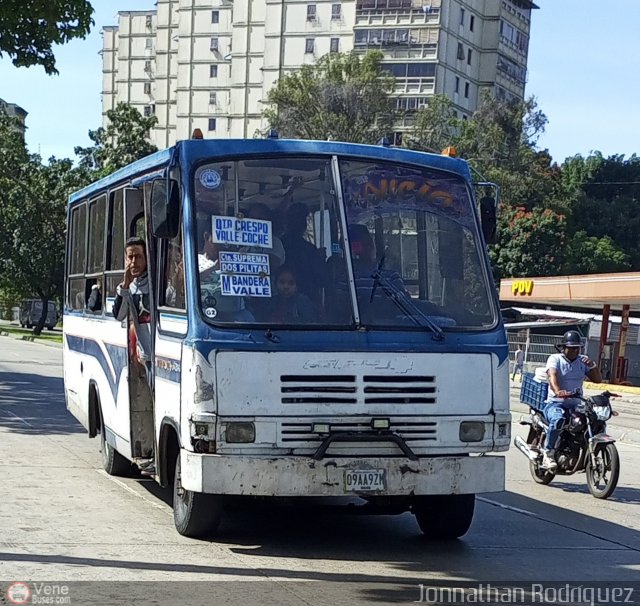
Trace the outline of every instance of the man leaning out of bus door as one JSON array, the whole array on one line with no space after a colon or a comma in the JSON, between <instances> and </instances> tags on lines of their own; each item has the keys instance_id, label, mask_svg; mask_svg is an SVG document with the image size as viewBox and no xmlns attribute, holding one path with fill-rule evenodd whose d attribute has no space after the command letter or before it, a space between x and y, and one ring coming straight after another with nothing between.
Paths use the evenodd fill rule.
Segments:
<instances>
[{"instance_id":1,"label":"man leaning out of bus door","mask_svg":"<svg viewBox=\"0 0 640 606\"><path fill-rule=\"evenodd\" d=\"M130 359L135 363L144 368L149 386L151 385L150 377L151 341L150 323L151 317L145 241L141 238L133 237L128 239L125 245L125 271L123 280L116 289L116 295L113 307L113 315L120 321L128 320L129 334L128 338ZM154 459L152 457L144 461L137 463L143 475L155 475Z\"/></svg>"}]
</instances>

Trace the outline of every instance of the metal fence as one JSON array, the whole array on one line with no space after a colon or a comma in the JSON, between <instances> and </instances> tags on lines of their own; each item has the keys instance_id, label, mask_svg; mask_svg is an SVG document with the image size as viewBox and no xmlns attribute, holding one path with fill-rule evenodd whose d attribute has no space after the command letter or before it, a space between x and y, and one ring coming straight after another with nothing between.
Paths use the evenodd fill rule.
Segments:
<instances>
[{"instance_id":1,"label":"metal fence","mask_svg":"<svg viewBox=\"0 0 640 606\"><path fill-rule=\"evenodd\" d=\"M533 372L535 368L546 366L547 358L552 354L557 352L555 346L561 342L563 336L551 335L544 335L528 334L527 328L519 330L507 331L508 343L509 347L511 372L513 372L515 353L519 345L524 352L524 368L525 372Z\"/></svg>"}]
</instances>

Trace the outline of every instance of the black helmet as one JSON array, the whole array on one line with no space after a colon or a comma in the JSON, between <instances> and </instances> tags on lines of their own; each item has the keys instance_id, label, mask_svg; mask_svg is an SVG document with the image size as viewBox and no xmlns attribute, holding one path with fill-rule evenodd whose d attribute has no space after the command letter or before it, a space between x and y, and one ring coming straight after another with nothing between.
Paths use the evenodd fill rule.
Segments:
<instances>
[{"instance_id":1,"label":"black helmet","mask_svg":"<svg viewBox=\"0 0 640 606\"><path fill-rule=\"evenodd\" d=\"M561 343L562 347L582 347L582 338L579 332L575 330L568 330L563 336Z\"/></svg>"}]
</instances>

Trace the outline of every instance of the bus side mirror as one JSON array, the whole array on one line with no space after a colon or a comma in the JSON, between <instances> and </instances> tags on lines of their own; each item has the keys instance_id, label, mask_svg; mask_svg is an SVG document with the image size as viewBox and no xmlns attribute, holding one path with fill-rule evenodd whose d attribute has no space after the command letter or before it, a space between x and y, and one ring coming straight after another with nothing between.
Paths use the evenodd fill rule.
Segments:
<instances>
[{"instance_id":1,"label":"bus side mirror","mask_svg":"<svg viewBox=\"0 0 640 606\"><path fill-rule=\"evenodd\" d=\"M177 181L173 179L158 179L153 181L151 193L151 218L153 235L158 238L163 238L170 239L176 237L179 229L180 207L180 201L179 186Z\"/></svg>"},{"instance_id":2,"label":"bus side mirror","mask_svg":"<svg viewBox=\"0 0 640 606\"><path fill-rule=\"evenodd\" d=\"M482 231L486 244L495 244L497 240L497 217L496 200L492 197L486 196L480 199L480 216Z\"/></svg>"}]
</instances>

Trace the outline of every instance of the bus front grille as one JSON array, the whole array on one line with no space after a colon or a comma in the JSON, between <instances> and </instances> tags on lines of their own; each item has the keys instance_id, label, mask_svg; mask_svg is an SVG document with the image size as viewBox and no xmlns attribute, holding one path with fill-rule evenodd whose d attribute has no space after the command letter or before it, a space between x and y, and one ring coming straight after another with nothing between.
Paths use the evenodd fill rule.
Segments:
<instances>
[{"instance_id":1,"label":"bus front grille","mask_svg":"<svg viewBox=\"0 0 640 606\"><path fill-rule=\"evenodd\" d=\"M357 404L357 392L356 377L352 375L281 375L281 404Z\"/></svg>"},{"instance_id":2,"label":"bus front grille","mask_svg":"<svg viewBox=\"0 0 640 606\"><path fill-rule=\"evenodd\" d=\"M354 432L364 435L368 433L375 435L379 433L373 430L369 420L349 420L341 419L334 422L321 419L310 421L288 421L280 423L278 441L280 446L299 447L318 445L326 438L327 434L318 434L313 431L314 424L329 425L331 433L343 432L341 433ZM432 422L396 419L391 419L389 431L400 435L410 447L418 447L437 440L437 422ZM375 447L387 447L391 449L396 448L391 442L386 446L384 442L377 442ZM361 446L363 442L354 442L353 446ZM349 442L340 444L347 447Z\"/></svg>"},{"instance_id":3,"label":"bus front grille","mask_svg":"<svg viewBox=\"0 0 640 606\"><path fill-rule=\"evenodd\" d=\"M282 375L280 387L282 404L361 404L368 405L391 404L437 404L436 377L431 375L366 375L362 376L350 375Z\"/></svg>"}]
</instances>

